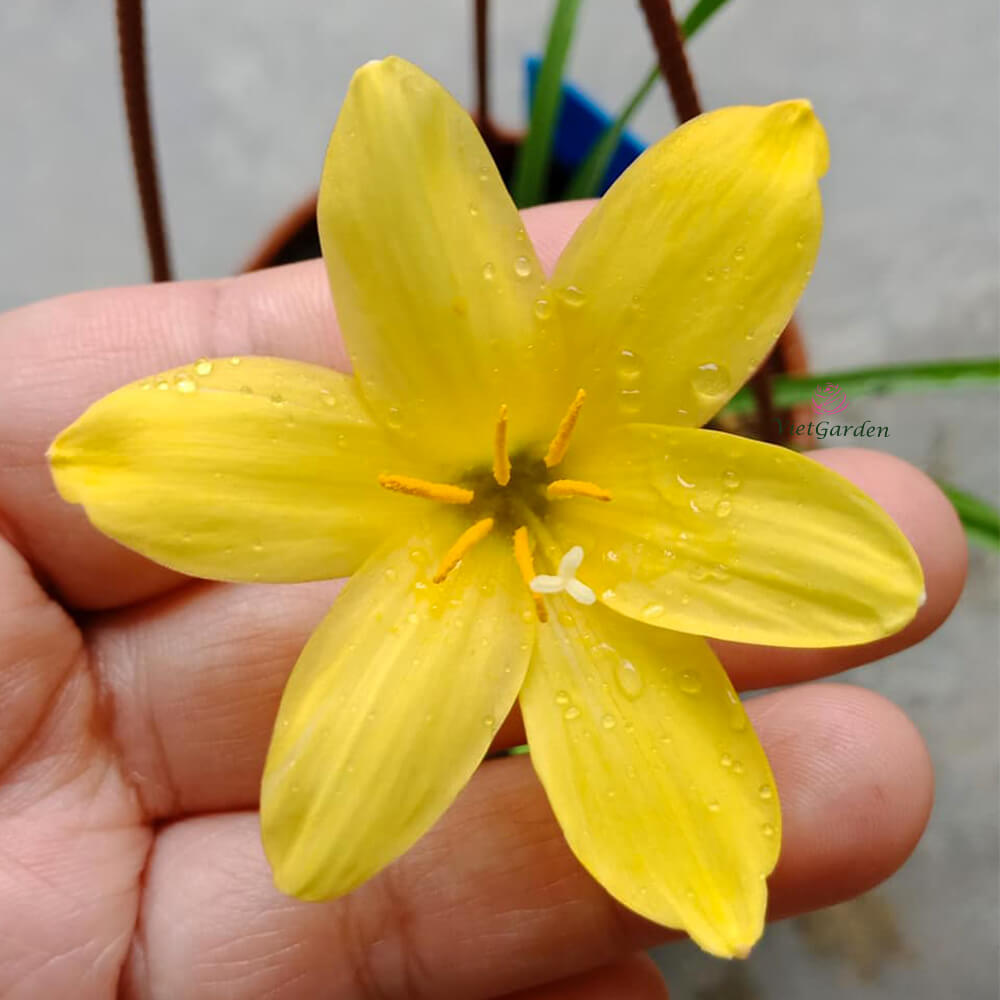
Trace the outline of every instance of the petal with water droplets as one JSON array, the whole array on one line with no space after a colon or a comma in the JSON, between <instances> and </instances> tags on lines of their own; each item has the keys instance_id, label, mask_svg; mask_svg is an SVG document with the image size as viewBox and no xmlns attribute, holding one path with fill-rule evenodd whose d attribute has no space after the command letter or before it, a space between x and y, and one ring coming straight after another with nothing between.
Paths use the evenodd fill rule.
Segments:
<instances>
[{"instance_id":1,"label":"petal with water droplets","mask_svg":"<svg viewBox=\"0 0 1000 1000\"><path fill-rule=\"evenodd\" d=\"M923 588L922 570L911 545L889 516L851 482L817 462L789 450L729 434L695 429L636 424L615 428L592 447L571 453L566 462L576 476L602 482L615 496L611 504L555 504L548 523L559 544L581 543L588 553L614 553L614 559L595 557L586 563L586 578L607 606L629 616L663 627L721 639L782 646L818 647L866 643L900 630L915 615Z\"/></svg>"},{"instance_id":2,"label":"petal with water droplets","mask_svg":"<svg viewBox=\"0 0 1000 1000\"><path fill-rule=\"evenodd\" d=\"M725 672L704 640L638 624L599 606L583 609L561 598L552 599L558 613L539 629L537 645L520 699L533 763L572 850L594 877L620 902L657 923L687 931L702 948L725 957L746 954L762 932L767 893L764 877L774 868L780 845L780 813L768 762Z\"/></svg>"},{"instance_id":3,"label":"petal with water droplets","mask_svg":"<svg viewBox=\"0 0 1000 1000\"><path fill-rule=\"evenodd\" d=\"M456 518L442 512L426 531L420 531L391 550L377 553L351 580L303 650L283 695L261 787L262 839L279 889L304 899L327 899L347 893L402 853L434 823L471 776L514 701L525 672L533 639L534 619L506 540L487 536L440 585L430 582L434 566L456 533Z\"/></svg>"}]
</instances>

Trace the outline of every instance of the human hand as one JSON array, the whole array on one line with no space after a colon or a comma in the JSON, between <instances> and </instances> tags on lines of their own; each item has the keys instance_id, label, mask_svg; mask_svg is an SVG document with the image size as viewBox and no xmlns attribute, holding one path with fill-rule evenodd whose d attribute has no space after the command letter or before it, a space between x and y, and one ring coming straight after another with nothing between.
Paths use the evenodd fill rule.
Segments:
<instances>
[{"instance_id":1,"label":"human hand","mask_svg":"<svg viewBox=\"0 0 1000 1000\"><path fill-rule=\"evenodd\" d=\"M167 571L103 537L55 493L43 455L50 440L91 402L123 382L203 356L270 354L346 368L322 264L313 262L235 279L95 292L40 303L0 317L0 358L5 382L0 415L0 995L13 998L125 996L183 998L471 998L507 996L535 1000L666 996L658 975L640 952L667 933L618 906L573 860L525 756L487 761L440 823L404 857L347 898L322 904L297 902L276 892L260 846L256 810L261 770L282 686L301 648L340 586L334 583L273 586L204 583ZM921 738L899 710L875 694L851 686L801 683L867 662L917 642L948 616L964 581L965 543L953 511L927 477L890 455L831 449L818 456L878 500L900 524L921 557L929 600L905 631L869 646L811 652L716 644L737 688L782 687L747 706L773 767L784 812L783 854L771 884L771 917L786 916L851 897L888 877L908 855L924 828L932 798L931 767ZM588 206L569 204L528 211L524 220L543 262L551 264ZM516 714L499 730L496 748L522 743L523 730Z\"/></svg>"}]
</instances>

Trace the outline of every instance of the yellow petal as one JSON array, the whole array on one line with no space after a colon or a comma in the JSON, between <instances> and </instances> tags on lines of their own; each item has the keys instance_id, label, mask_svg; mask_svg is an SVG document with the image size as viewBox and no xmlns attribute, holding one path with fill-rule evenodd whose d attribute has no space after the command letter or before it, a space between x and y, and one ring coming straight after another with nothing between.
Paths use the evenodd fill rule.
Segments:
<instances>
[{"instance_id":1,"label":"yellow petal","mask_svg":"<svg viewBox=\"0 0 1000 1000\"><path fill-rule=\"evenodd\" d=\"M640 625L597 605L586 609L556 597L551 623L542 627L520 699L533 763L572 850L591 874L621 903L657 923L687 931L704 950L725 957L746 955L762 931L767 893L764 878L775 866L780 844L780 811L768 762L726 674L704 640Z\"/></svg>"},{"instance_id":2,"label":"yellow petal","mask_svg":"<svg viewBox=\"0 0 1000 1000\"><path fill-rule=\"evenodd\" d=\"M404 436L409 446L452 459L457 469L473 462L489 464L499 407L508 404L510 450L549 437L572 391L557 391L551 380L562 341L551 334L553 308L544 287L540 265L486 147L466 112L436 81L400 58L365 64L354 76L329 145L320 190L318 216L321 242L340 324L366 398L378 418Z\"/></svg>"},{"instance_id":3,"label":"yellow petal","mask_svg":"<svg viewBox=\"0 0 1000 1000\"><path fill-rule=\"evenodd\" d=\"M614 185L580 227L561 256L551 282L566 321L571 324L578 381L589 393L580 428L584 436L616 420L700 426L716 413L762 361L789 318L811 272L821 237L821 206L817 180L827 167L825 134L807 101L791 101L766 107L732 107L709 113L682 126L639 158Z\"/></svg>"},{"instance_id":4,"label":"yellow petal","mask_svg":"<svg viewBox=\"0 0 1000 1000\"><path fill-rule=\"evenodd\" d=\"M161 564L195 576L229 580L291 581L342 576L351 572L411 508L412 502L377 486L379 472L405 472L408 465L391 447L384 432L366 415L351 378L321 367L277 359L246 357L200 361L121 388L94 404L55 440L48 453L55 482L65 500L83 505L96 528Z\"/></svg>"},{"instance_id":5,"label":"yellow petal","mask_svg":"<svg viewBox=\"0 0 1000 1000\"><path fill-rule=\"evenodd\" d=\"M551 505L549 522L561 545L582 545L587 555L578 575L609 606L632 617L667 628L724 639L783 646L820 647L864 643L896 632L912 618L922 598L923 580L918 558L899 528L878 505L847 480L813 460L783 448L719 432L647 425L618 426L593 447L576 453L568 474L600 482L615 498L605 505L575 499Z\"/></svg>"},{"instance_id":6,"label":"yellow petal","mask_svg":"<svg viewBox=\"0 0 1000 1000\"><path fill-rule=\"evenodd\" d=\"M376 554L351 580L300 656L284 693L266 765L260 802L263 842L279 889L304 899L324 899L347 893L410 847L446 809L478 766L497 728L508 713L524 677L534 633L534 617L505 538L486 537L440 585L430 581L433 568L456 533L456 518L441 516L432 530L401 539L401 547Z\"/></svg>"}]
</instances>

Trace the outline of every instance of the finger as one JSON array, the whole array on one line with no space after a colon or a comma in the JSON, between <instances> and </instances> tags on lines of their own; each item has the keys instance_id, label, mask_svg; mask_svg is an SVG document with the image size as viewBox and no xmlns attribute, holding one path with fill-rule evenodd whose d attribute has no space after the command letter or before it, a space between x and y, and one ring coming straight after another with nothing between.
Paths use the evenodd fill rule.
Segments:
<instances>
[{"instance_id":1,"label":"finger","mask_svg":"<svg viewBox=\"0 0 1000 1000\"><path fill-rule=\"evenodd\" d=\"M262 854L256 813L231 814L180 821L162 830L148 866L143 908L128 975L132 996L208 996L221 978L238 967L240 975L229 996L389 998L478 997L514 992L603 966L662 939L665 933L615 904L571 856L526 757L497 760L484 766L437 826L398 862L345 899L322 904L300 903L277 894ZM931 768L922 739L903 714L879 695L843 685L808 685L752 699L749 711L771 759L784 810L784 854L771 880L772 916L784 916L854 896L889 876L909 854L927 823L932 791Z\"/></svg>"},{"instance_id":2,"label":"finger","mask_svg":"<svg viewBox=\"0 0 1000 1000\"><path fill-rule=\"evenodd\" d=\"M608 965L567 979L507 995L506 1000L624 1000L670 1000L667 988L654 961L646 954L640 952Z\"/></svg>"},{"instance_id":3,"label":"finger","mask_svg":"<svg viewBox=\"0 0 1000 1000\"><path fill-rule=\"evenodd\" d=\"M114 702L118 740L151 814L162 818L201 810L255 808L265 753L284 681L309 635L330 606L339 584L311 584L289 587L201 585L141 606L95 618L88 636ZM926 571L928 600L913 624L895 636L870 646L808 651L719 644L720 655L738 689L771 686L822 677L908 646L938 626L954 605L964 578L965 542L949 503L921 472L892 456L860 451L832 451L818 455L877 496L911 539ZM497 747L525 742L519 715L514 715L498 734Z\"/></svg>"},{"instance_id":4,"label":"finger","mask_svg":"<svg viewBox=\"0 0 1000 1000\"><path fill-rule=\"evenodd\" d=\"M0 315L0 369L18 373L13 385L7 386L0 416L0 508L19 536L21 547L36 568L69 604L86 609L115 607L165 592L185 579L112 542L92 528L79 507L66 504L55 493L43 455L53 438L91 403L126 382L203 357L251 354L273 355L348 369L321 261L312 261L228 279L155 285L87 292L42 302ZM545 266L550 268L565 241L587 211L590 203L581 202L528 210L523 220Z\"/></svg>"}]
</instances>

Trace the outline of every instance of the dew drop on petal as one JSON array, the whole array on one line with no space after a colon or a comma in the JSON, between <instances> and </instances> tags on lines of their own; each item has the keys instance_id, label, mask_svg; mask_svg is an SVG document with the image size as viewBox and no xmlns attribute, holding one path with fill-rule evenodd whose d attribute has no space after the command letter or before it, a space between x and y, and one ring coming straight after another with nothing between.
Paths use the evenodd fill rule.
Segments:
<instances>
[{"instance_id":1,"label":"dew drop on petal","mask_svg":"<svg viewBox=\"0 0 1000 1000\"><path fill-rule=\"evenodd\" d=\"M632 382L639 378L641 374L641 364L636 354L632 350L622 349L619 354L617 373L619 380L623 382Z\"/></svg>"},{"instance_id":2,"label":"dew drop on petal","mask_svg":"<svg viewBox=\"0 0 1000 1000\"><path fill-rule=\"evenodd\" d=\"M487 262L483 264L482 272L483 278L488 281L492 281L495 276L496 270L495 265L491 262Z\"/></svg>"},{"instance_id":3,"label":"dew drop on petal","mask_svg":"<svg viewBox=\"0 0 1000 1000\"><path fill-rule=\"evenodd\" d=\"M270 399L273 404L280 406L284 404L284 397L279 393L275 392L270 395Z\"/></svg>"},{"instance_id":4,"label":"dew drop on petal","mask_svg":"<svg viewBox=\"0 0 1000 1000\"><path fill-rule=\"evenodd\" d=\"M175 385L179 392L187 394L195 391L197 387L195 381L186 373L182 373L175 378Z\"/></svg>"},{"instance_id":5,"label":"dew drop on petal","mask_svg":"<svg viewBox=\"0 0 1000 1000\"><path fill-rule=\"evenodd\" d=\"M494 716L490 715L485 715L482 721L484 727L492 730L495 726L496 722Z\"/></svg>"},{"instance_id":6,"label":"dew drop on petal","mask_svg":"<svg viewBox=\"0 0 1000 1000\"><path fill-rule=\"evenodd\" d=\"M156 389L160 391L165 391L169 389L169 384L167 380L162 378L157 380L156 385Z\"/></svg>"},{"instance_id":7,"label":"dew drop on petal","mask_svg":"<svg viewBox=\"0 0 1000 1000\"><path fill-rule=\"evenodd\" d=\"M727 499L722 499L715 505L715 513L717 517L722 518L728 517L732 511L732 502Z\"/></svg>"},{"instance_id":8,"label":"dew drop on petal","mask_svg":"<svg viewBox=\"0 0 1000 1000\"><path fill-rule=\"evenodd\" d=\"M571 308L580 308L584 303L585 297L582 291L574 285L570 285L557 291L558 296L565 305Z\"/></svg>"},{"instance_id":9,"label":"dew drop on petal","mask_svg":"<svg viewBox=\"0 0 1000 1000\"><path fill-rule=\"evenodd\" d=\"M724 752L720 758L720 765L725 768L731 768L732 766L733 760L730 754Z\"/></svg>"},{"instance_id":10,"label":"dew drop on petal","mask_svg":"<svg viewBox=\"0 0 1000 1000\"><path fill-rule=\"evenodd\" d=\"M609 714L605 714L602 719L602 725L604 729L609 730L614 728L616 724L615 718Z\"/></svg>"},{"instance_id":11,"label":"dew drop on petal","mask_svg":"<svg viewBox=\"0 0 1000 1000\"><path fill-rule=\"evenodd\" d=\"M530 260L524 256L518 256L514 261L513 267L515 275L521 278L526 278L530 276L532 270Z\"/></svg>"},{"instance_id":12,"label":"dew drop on petal","mask_svg":"<svg viewBox=\"0 0 1000 1000\"><path fill-rule=\"evenodd\" d=\"M762 784L758 791L759 797L763 800L770 800L773 794L773 790L769 784Z\"/></svg>"},{"instance_id":13,"label":"dew drop on petal","mask_svg":"<svg viewBox=\"0 0 1000 1000\"><path fill-rule=\"evenodd\" d=\"M680 674L679 684L680 690L685 693L691 695L696 695L701 692L703 684L701 677L696 673L692 671L685 671Z\"/></svg>"},{"instance_id":14,"label":"dew drop on petal","mask_svg":"<svg viewBox=\"0 0 1000 1000\"><path fill-rule=\"evenodd\" d=\"M643 687L642 676L632 662L623 658L618 661L615 673L616 681L623 694L630 699L635 699L641 694Z\"/></svg>"},{"instance_id":15,"label":"dew drop on petal","mask_svg":"<svg viewBox=\"0 0 1000 1000\"><path fill-rule=\"evenodd\" d=\"M663 604L651 603L643 607L640 613L643 618L650 619L660 618L664 613L665 610Z\"/></svg>"},{"instance_id":16,"label":"dew drop on petal","mask_svg":"<svg viewBox=\"0 0 1000 1000\"><path fill-rule=\"evenodd\" d=\"M762 835L767 838L772 838L775 834L775 829L773 825L769 823L764 823L761 828Z\"/></svg>"},{"instance_id":17,"label":"dew drop on petal","mask_svg":"<svg viewBox=\"0 0 1000 1000\"><path fill-rule=\"evenodd\" d=\"M580 711L577 707L570 705L565 710L563 713L564 718L571 721L580 717Z\"/></svg>"},{"instance_id":18,"label":"dew drop on petal","mask_svg":"<svg viewBox=\"0 0 1000 1000\"><path fill-rule=\"evenodd\" d=\"M229 364L235 367L240 365L242 360L239 356L234 356L229 359Z\"/></svg>"},{"instance_id":19,"label":"dew drop on petal","mask_svg":"<svg viewBox=\"0 0 1000 1000\"><path fill-rule=\"evenodd\" d=\"M568 705L570 702L570 698L567 692L562 690L556 692L555 697L555 701L557 705Z\"/></svg>"},{"instance_id":20,"label":"dew drop on petal","mask_svg":"<svg viewBox=\"0 0 1000 1000\"><path fill-rule=\"evenodd\" d=\"M201 357L196 363L194 367L197 375L204 376L211 374L214 366L210 360Z\"/></svg>"},{"instance_id":21,"label":"dew drop on petal","mask_svg":"<svg viewBox=\"0 0 1000 1000\"><path fill-rule=\"evenodd\" d=\"M707 807L709 811L713 813L717 813L720 811L721 807L717 800L712 800L707 803Z\"/></svg>"},{"instance_id":22,"label":"dew drop on petal","mask_svg":"<svg viewBox=\"0 0 1000 1000\"><path fill-rule=\"evenodd\" d=\"M731 470L726 470L723 474L723 485L726 490L735 490L741 485L741 481L735 472Z\"/></svg>"},{"instance_id":23,"label":"dew drop on petal","mask_svg":"<svg viewBox=\"0 0 1000 1000\"><path fill-rule=\"evenodd\" d=\"M543 298L539 298L534 305L534 311L537 318L541 320L545 320L551 316L552 312L551 302L547 299Z\"/></svg>"},{"instance_id":24,"label":"dew drop on petal","mask_svg":"<svg viewBox=\"0 0 1000 1000\"><path fill-rule=\"evenodd\" d=\"M693 389L700 395L709 398L721 396L728 391L731 385L731 379L728 371L725 367L713 362L708 362L697 367L692 380Z\"/></svg>"},{"instance_id":25,"label":"dew drop on petal","mask_svg":"<svg viewBox=\"0 0 1000 1000\"><path fill-rule=\"evenodd\" d=\"M402 422L400 410L396 407L390 407L387 412L387 417L386 422L388 427L393 430L398 430L402 427Z\"/></svg>"}]
</instances>

